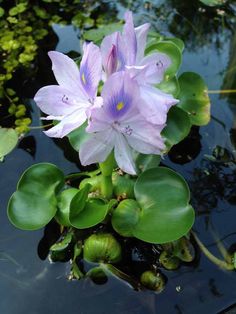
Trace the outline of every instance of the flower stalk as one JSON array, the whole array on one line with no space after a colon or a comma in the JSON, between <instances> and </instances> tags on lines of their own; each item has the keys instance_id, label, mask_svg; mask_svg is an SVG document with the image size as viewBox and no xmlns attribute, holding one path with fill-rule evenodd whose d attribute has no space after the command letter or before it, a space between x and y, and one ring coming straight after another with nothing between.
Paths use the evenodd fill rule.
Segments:
<instances>
[{"instance_id":1,"label":"flower stalk","mask_svg":"<svg viewBox=\"0 0 236 314\"><path fill-rule=\"evenodd\" d=\"M99 165L101 172L101 192L102 196L108 199L111 199L113 194L113 190L112 175L113 170L115 166L115 163L114 154L112 151L105 161L99 164Z\"/></svg>"}]
</instances>

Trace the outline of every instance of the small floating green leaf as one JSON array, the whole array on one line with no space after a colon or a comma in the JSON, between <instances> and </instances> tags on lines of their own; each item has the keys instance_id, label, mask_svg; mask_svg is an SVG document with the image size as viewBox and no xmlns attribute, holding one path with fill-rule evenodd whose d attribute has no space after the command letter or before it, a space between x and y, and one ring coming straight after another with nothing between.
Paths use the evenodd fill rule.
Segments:
<instances>
[{"instance_id":1,"label":"small floating green leaf","mask_svg":"<svg viewBox=\"0 0 236 314\"><path fill-rule=\"evenodd\" d=\"M169 110L167 119L167 123L166 127L162 130L162 135L165 139L165 143L167 147L167 151L168 150L174 145L178 143L184 139L189 133L192 125L191 124L188 114L183 110L175 106Z\"/></svg>"},{"instance_id":2,"label":"small floating green leaf","mask_svg":"<svg viewBox=\"0 0 236 314\"><path fill-rule=\"evenodd\" d=\"M190 120L193 125L201 126L207 124L210 120L210 100L207 91L207 87L203 79L197 74L193 72L184 72L179 78L180 92L178 96L180 101L178 106L189 114Z\"/></svg>"},{"instance_id":3,"label":"small floating green leaf","mask_svg":"<svg viewBox=\"0 0 236 314\"><path fill-rule=\"evenodd\" d=\"M1 128L0 126L0 158L2 158L13 150L17 144L18 140L18 136L16 131L14 130L16 129L8 128Z\"/></svg>"},{"instance_id":4,"label":"small floating green leaf","mask_svg":"<svg viewBox=\"0 0 236 314\"><path fill-rule=\"evenodd\" d=\"M26 230L35 230L43 227L55 216L57 209L57 200L56 195L64 185L64 176L61 170L52 164L46 163L41 163L32 166L24 172L18 183L17 190L10 198L8 206L8 216L10 221L18 228Z\"/></svg>"}]
</instances>

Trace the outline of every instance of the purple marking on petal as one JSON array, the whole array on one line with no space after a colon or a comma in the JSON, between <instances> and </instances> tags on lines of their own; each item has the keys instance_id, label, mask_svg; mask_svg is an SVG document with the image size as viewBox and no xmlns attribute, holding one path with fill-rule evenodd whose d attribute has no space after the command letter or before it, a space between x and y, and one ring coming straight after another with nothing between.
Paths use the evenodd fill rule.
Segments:
<instances>
[{"instance_id":1,"label":"purple marking on petal","mask_svg":"<svg viewBox=\"0 0 236 314\"><path fill-rule=\"evenodd\" d=\"M92 88L92 80L91 73L88 66L88 61L86 60L84 64L81 65L80 70L80 76L82 85L85 90L86 90L87 94L90 94L90 92Z\"/></svg>"},{"instance_id":2,"label":"purple marking on petal","mask_svg":"<svg viewBox=\"0 0 236 314\"><path fill-rule=\"evenodd\" d=\"M105 83L102 91L101 95L104 101L103 105L104 111L110 120L114 122L116 121L120 122L121 120L123 121L133 114L133 111L135 111L135 103L137 98L139 98L139 88L135 80L133 80L130 78L128 73L122 71L113 74L109 78Z\"/></svg>"},{"instance_id":3,"label":"purple marking on petal","mask_svg":"<svg viewBox=\"0 0 236 314\"><path fill-rule=\"evenodd\" d=\"M117 120L126 114L127 112L130 108L132 101L132 100L131 96L127 94L124 90L124 81L123 84L121 88L118 93L113 95L110 99L107 100L107 102L106 106L108 106L111 117L115 120Z\"/></svg>"},{"instance_id":4,"label":"purple marking on petal","mask_svg":"<svg viewBox=\"0 0 236 314\"><path fill-rule=\"evenodd\" d=\"M96 97L98 84L101 78L102 70L101 55L99 47L93 44L94 43L90 43L88 44L84 44L83 49L84 47L84 52L80 65L80 80L83 88L87 95L88 99L92 100Z\"/></svg>"}]
</instances>

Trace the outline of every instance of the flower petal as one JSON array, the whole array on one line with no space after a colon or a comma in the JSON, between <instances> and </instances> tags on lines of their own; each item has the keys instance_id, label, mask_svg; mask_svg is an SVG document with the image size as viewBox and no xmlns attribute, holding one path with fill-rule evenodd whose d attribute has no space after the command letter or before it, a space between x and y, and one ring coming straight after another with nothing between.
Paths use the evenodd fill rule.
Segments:
<instances>
[{"instance_id":1,"label":"flower petal","mask_svg":"<svg viewBox=\"0 0 236 314\"><path fill-rule=\"evenodd\" d=\"M114 151L115 159L118 165L123 171L132 175L134 175L136 174L134 161L133 162L132 152L130 147L125 137L121 134L117 132L116 131L115 138L115 149Z\"/></svg>"},{"instance_id":2,"label":"flower petal","mask_svg":"<svg viewBox=\"0 0 236 314\"><path fill-rule=\"evenodd\" d=\"M156 88L151 86L142 85L140 88L141 97L143 101L138 101L137 105L142 115L150 122L154 124L160 125L164 125L166 123L167 117L167 113L170 107L178 103L177 99L173 98L173 96L162 92Z\"/></svg>"},{"instance_id":3,"label":"flower petal","mask_svg":"<svg viewBox=\"0 0 236 314\"><path fill-rule=\"evenodd\" d=\"M95 134L91 134L91 137L81 145L79 153L79 157L82 165L84 165L84 166L99 162L104 162L112 150L114 146L114 131L110 128L103 132L100 132Z\"/></svg>"},{"instance_id":4,"label":"flower petal","mask_svg":"<svg viewBox=\"0 0 236 314\"><path fill-rule=\"evenodd\" d=\"M86 98L82 89L82 87L80 81L80 75L79 70L75 62L70 58L62 53L55 51L50 51L48 54L52 62L52 69L54 73L56 79L59 85L76 94L82 98Z\"/></svg>"},{"instance_id":5,"label":"flower petal","mask_svg":"<svg viewBox=\"0 0 236 314\"><path fill-rule=\"evenodd\" d=\"M144 57L144 53L146 45L147 35L148 31L150 27L150 24L148 23L146 23L140 26L135 28L135 32L137 41L137 50L136 63L138 64L140 60Z\"/></svg>"},{"instance_id":6,"label":"flower petal","mask_svg":"<svg viewBox=\"0 0 236 314\"><path fill-rule=\"evenodd\" d=\"M131 11L127 11L125 14L125 24L123 29L123 33L120 42L119 49L124 57L125 63L127 65L132 65L136 64L137 45L137 41L133 22L133 18L132 13Z\"/></svg>"},{"instance_id":7,"label":"flower petal","mask_svg":"<svg viewBox=\"0 0 236 314\"><path fill-rule=\"evenodd\" d=\"M49 85L51 86L46 86L40 89L39 90L36 94L34 98L34 100L39 108L41 109L41 111L47 114L57 116L63 116L69 114L75 110L81 103L80 104L81 99L76 95L71 92L65 88L61 86L57 85Z\"/></svg>"},{"instance_id":8,"label":"flower petal","mask_svg":"<svg viewBox=\"0 0 236 314\"><path fill-rule=\"evenodd\" d=\"M88 125L86 129L87 132L90 133L103 131L109 128L112 122L111 118L109 117L103 107L100 108L96 107L92 107L90 110L90 115L88 121Z\"/></svg>"},{"instance_id":9,"label":"flower petal","mask_svg":"<svg viewBox=\"0 0 236 314\"><path fill-rule=\"evenodd\" d=\"M145 78L145 83L148 84L157 84L161 82L163 80L164 74L167 68L171 65L171 61L169 57L165 54L161 53L154 53L149 55L148 55L141 60L141 64L139 65L146 65Z\"/></svg>"},{"instance_id":10,"label":"flower petal","mask_svg":"<svg viewBox=\"0 0 236 314\"><path fill-rule=\"evenodd\" d=\"M118 63L118 54L117 56L118 50L117 52L118 46L117 40L118 38L118 32L114 32L116 33L112 33L111 35L105 36L101 44L101 48L102 62L104 69L108 76L112 74L117 69ZM112 61L111 59L112 56Z\"/></svg>"},{"instance_id":11,"label":"flower petal","mask_svg":"<svg viewBox=\"0 0 236 314\"><path fill-rule=\"evenodd\" d=\"M139 89L138 85L135 80L132 80L127 72L122 71L113 74L105 83L102 91L101 95L104 101L103 107L105 112L106 112L106 116L109 116L110 120L118 121L128 114L132 115L134 110L137 111L136 107L135 100L139 98Z\"/></svg>"},{"instance_id":12,"label":"flower petal","mask_svg":"<svg viewBox=\"0 0 236 314\"><path fill-rule=\"evenodd\" d=\"M125 135L128 142L131 147L137 151L144 154L159 154L165 148L164 141L160 134L161 131L165 125L161 126L153 125L147 121L140 115L139 119L138 117L133 121L127 121L126 124L123 124L123 134Z\"/></svg>"},{"instance_id":13,"label":"flower petal","mask_svg":"<svg viewBox=\"0 0 236 314\"><path fill-rule=\"evenodd\" d=\"M75 129L79 127L86 121L87 117L84 107L76 110L70 114L64 117L63 118L60 122L53 127L47 131L43 132L48 136L51 137L62 138L68 134Z\"/></svg>"},{"instance_id":14,"label":"flower petal","mask_svg":"<svg viewBox=\"0 0 236 314\"><path fill-rule=\"evenodd\" d=\"M80 67L80 77L81 83L88 96L88 98L93 99L96 97L98 84L101 79L102 70L102 66L101 55L99 47L95 45L92 42L88 44L85 43L83 46L84 52L81 62Z\"/></svg>"}]
</instances>

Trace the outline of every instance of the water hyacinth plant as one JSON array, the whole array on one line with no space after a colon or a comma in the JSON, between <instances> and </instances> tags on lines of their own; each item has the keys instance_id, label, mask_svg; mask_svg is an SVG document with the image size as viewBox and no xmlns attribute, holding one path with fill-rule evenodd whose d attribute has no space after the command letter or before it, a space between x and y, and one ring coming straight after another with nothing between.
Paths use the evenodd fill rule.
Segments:
<instances>
[{"instance_id":1,"label":"water hyacinth plant","mask_svg":"<svg viewBox=\"0 0 236 314\"><path fill-rule=\"evenodd\" d=\"M82 166L98 164L97 170L66 175L53 164L43 163L34 165L25 171L19 181L16 192L11 197L8 207L8 215L11 222L17 227L24 230L34 230L44 227L53 219L61 226L61 237L51 248L51 256L60 260L65 256L65 252L71 252L72 268L72 277L79 279L85 275L78 266L77 260L82 258L98 265L86 274L92 277L103 277L111 273L127 281L136 288L142 285L154 290L163 289L165 279L155 268L148 269L137 279L132 279L112 264L121 263L124 239L134 238L158 247L160 255L159 264L168 269L176 269L181 262L192 262L193 257L189 234L194 222L194 211L190 203L190 192L187 184L183 177L171 169L159 165L160 161L174 145L183 140L189 133L192 125L202 126L208 123L210 115L210 103L204 82L198 74L190 72L176 75L181 64L184 43L178 38L163 38L157 34L149 33L149 23L134 28L132 13L126 11L124 29L104 36L100 46L85 42L83 46L83 53L79 68L75 62L64 54L54 51L49 52L53 71L58 84L42 87L35 96L35 104L48 116L41 118L55 121L54 126L44 133L49 136L59 138L67 136L77 152Z\"/></svg>"}]
</instances>

